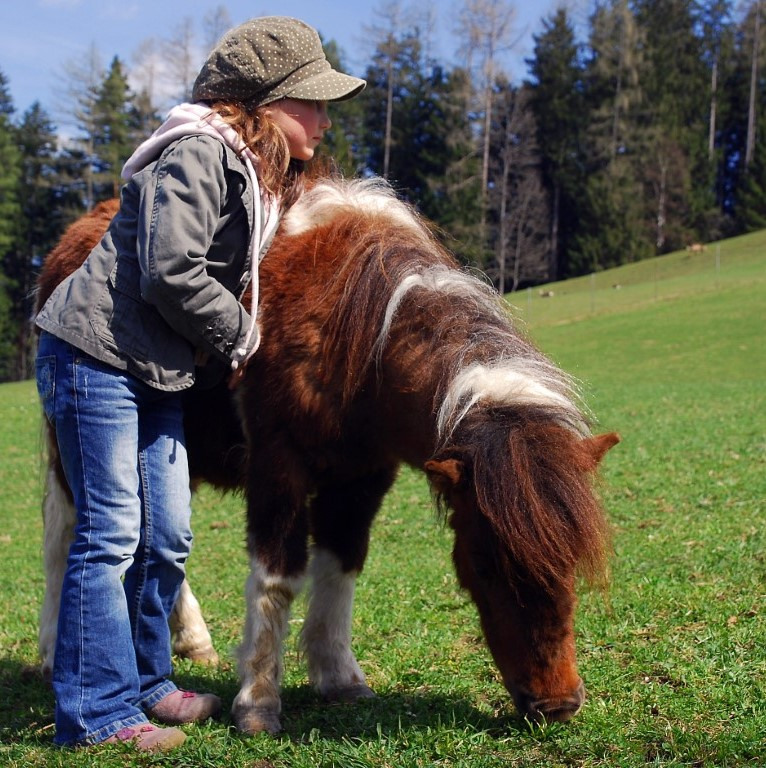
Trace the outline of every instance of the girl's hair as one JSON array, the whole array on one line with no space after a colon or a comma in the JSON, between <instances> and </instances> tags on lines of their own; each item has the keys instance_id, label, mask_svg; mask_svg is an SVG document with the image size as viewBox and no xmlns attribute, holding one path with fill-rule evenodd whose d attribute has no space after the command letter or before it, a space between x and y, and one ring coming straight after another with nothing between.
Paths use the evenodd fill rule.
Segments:
<instances>
[{"instance_id":1,"label":"girl's hair","mask_svg":"<svg viewBox=\"0 0 766 768\"><path fill-rule=\"evenodd\" d=\"M237 133L245 144L259 158L258 173L259 182L272 194L280 198L280 206L284 212L297 201L303 191L305 163L290 157L287 141L282 131L267 113L268 107L247 108L243 103L228 101L209 102L212 110L218 113Z\"/></svg>"}]
</instances>

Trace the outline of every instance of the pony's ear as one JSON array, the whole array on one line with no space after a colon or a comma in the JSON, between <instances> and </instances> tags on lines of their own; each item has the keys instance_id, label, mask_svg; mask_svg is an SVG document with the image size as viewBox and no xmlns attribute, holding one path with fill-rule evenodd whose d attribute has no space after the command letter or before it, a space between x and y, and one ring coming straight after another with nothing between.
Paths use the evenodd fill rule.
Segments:
<instances>
[{"instance_id":1,"label":"pony's ear","mask_svg":"<svg viewBox=\"0 0 766 768\"><path fill-rule=\"evenodd\" d=\"M584 439L583 443L592 460L594 468L601 462L605 454L615 445L620 442L620 438L618 434L614 432L610 432Z\"/></svg>"},{"instance_id":2,"label":"pony's ear","mask_svg":"<svg viewBox=\"0 0 766 768\"><path fill-rule=\"evenodd\" d=\"M425 463L425 470L430 481L438 493L445 494L459 485L463 478L464 470L464 466L463 462L457 459L445 459L443 460L430 460Z\"/></svg>"}]
</instances>

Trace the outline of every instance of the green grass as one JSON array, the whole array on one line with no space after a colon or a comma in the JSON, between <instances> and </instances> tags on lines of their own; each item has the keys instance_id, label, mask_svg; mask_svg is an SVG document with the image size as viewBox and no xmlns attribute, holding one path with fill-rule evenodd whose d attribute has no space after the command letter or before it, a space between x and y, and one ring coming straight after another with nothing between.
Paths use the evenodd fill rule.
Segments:
<instances>
[{"instance_id":1,"label":"green grass","mask_svg":"<svg viewBox=\"0 0 766 768\"><path fill-rule=\"evenodd\" d=\"M228 721L186 728L190 739L170 757L148 757L105 748L73 752L52 747L52 695L35 672L37 617L41 595L40 446L36 397L31 383L0 386L0 522L0 766L228 766L235 768L466 766L472 768L503 766L752 766L766 764L766 357L763 334L766 322L766 237L763 233L722 243L717 271L714 245L704 255L679 254L556 286L553 297L512 296L538 344L582 382L584 397L602 430L619 430L624 440L605 458L603 492L614 532L611 586L608 595L582 594L577 623L580 667L590 694L583 711L569 724L533 728L516 716L481 639L474 608L456 586L449 558L451 534L435 521L423 477L404 470L375 524L368 566L359 581L355 614L355 649L378 699L350 706L322 706L307 686L305 668L294 643L305 606L297 604L286 659L283 736L248 738L233 731ZM189 573L223 660L220 668L206 669L178 662L179 683L217 692L229 703L237 691L232 649L239 643L246 567L240 500L204 489L195 502L195 546Z\"/></svg>"}]
</instances>

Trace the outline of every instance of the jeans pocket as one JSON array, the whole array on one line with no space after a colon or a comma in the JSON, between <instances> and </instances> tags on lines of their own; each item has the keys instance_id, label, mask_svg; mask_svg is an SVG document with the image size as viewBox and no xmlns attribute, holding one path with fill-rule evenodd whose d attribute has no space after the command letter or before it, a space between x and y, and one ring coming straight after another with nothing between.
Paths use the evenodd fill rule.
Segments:
<instances>
[{"instance_id":1,"label":"jeans pocket","mask_svg":"<svg viewBox=\"0 0 766 768\"><path fill-rule=\"evenodd\" d=\"M52 423L54 417L55 397L56 367L56 359L55 355L38 357L36 361L36 381L38 392L42 406L48 421Z\"/></svg>"}]
</instances>

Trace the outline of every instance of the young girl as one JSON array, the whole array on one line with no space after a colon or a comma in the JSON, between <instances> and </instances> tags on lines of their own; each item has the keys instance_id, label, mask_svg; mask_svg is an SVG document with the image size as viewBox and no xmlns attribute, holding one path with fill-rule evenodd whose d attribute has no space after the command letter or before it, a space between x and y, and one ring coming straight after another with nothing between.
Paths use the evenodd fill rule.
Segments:
<instances>
[{"instance_id":1,"label":"young girl","mask_svg":"<svg viewBox=\"0 0 766 768\"><path fill-rule=\"evenodd\" d=\"M69 745L130 741L140 750L170 749L184 742L183 730L150 725L149 719L169 725L201 721L220 712L218 697L179 690L171 680L171 648L167 621L182 581L191 543L189 478L182 420L181 393L221 362L229 365L235 382L260 341L256 321L258 260L264 255L281 215L301 194L303 168L330 125L325 102L350 98L362 91L366 82L332 70L315 30L294 18L268 17L249 21L225 35L204 65L193 87L193 102L172 109L165 123L132 156L125 167L120 209L102 240L82 266L56 289L36 319L41 332L37 361L38 388L46 416L54 426L63 467L74 498L77 521L62 589L53 681L56 700L56 744ZM253 304L248 310L238 301L249 282L253 282Z\"/></svg>"}]
</instances>

